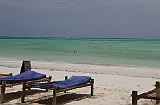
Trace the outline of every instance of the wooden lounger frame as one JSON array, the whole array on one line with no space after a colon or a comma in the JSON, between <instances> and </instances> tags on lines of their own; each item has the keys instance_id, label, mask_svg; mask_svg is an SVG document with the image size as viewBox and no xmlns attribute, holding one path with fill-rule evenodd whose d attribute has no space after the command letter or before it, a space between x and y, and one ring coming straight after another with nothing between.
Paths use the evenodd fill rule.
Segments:
<instances>
[{"instance_id":1,"label":"wooden lounger frame","mask_svg":"<svg viewBox=\"0 0 160 105\"><path fill-rule=\"evenodd\" d=\"M25 84L24 83L24 82L15 83L13 84L6 83L5 81L2 81L2 83L0 87L1 89L1 90L0 94L1 92L0 97L0 103L4 103L5 95L6 86L7 87L12 87L18 85ZM25 83L27 85L28 85L33 82L50 82L52 78L50 75L49 77L47 77L37 80L29 81L25 82ZM28 87L28 89L29 89L29 88ZM23 89L22 90L23 92Z\"/></svg>"},{"instance_id":2,"label":"wooden lounger frame","mask_svg":"<svg viewBox=\"0 0 160 105\"><path fill-rule=\"evenodd\" d=\"M54 91L53 92L53 100L52 105L56 105L56 96L57 98L56 94L60 92L64 92L65 94L65 92L73 89L80 88L84 87L91 86L91 96L93 96L94 81L94 79L91 79L88 83L81 85L68 88L59 90L58 91L56 86L54 86L53 88L49 88ZM24 103L25 97L25 91L27 87L26 88L26 84L23 84L23 90L22 95L23 93L21 100L22 103ZM49 89L47 88L39 86L33 86L30 88L36 88L45 89ZM68 79L67 75L66 77L65 75L65 80ZM60 81L55 81L58 82Z\"/></svg>"},{"instance_id":3,"label":"wooden lounger frame","mask_svg":"<svg viewBox=\"0 0 160 105\"><path fill-rule=\"evenodd\" d=\"M10 74L0 74L0 78L11 76L12 76L12 73L8 73Z\"/></svg>"},{"instance_id":4,"label":"wooden lounger frame","mask_svg":"<svg viewBox=\"0 0 160 105\"><path fill-rule=\"evenodd\" d=\"M137 101L142 98L145 99L151 99L156 100L156 104L160 103L160 82L156 81L155 88L153 90L143 93L139 95L138 96L138 92L136 91L132 91L132 96L131 94L132 98L132 105L137 105Z\"/></svg>"}]
</instances>

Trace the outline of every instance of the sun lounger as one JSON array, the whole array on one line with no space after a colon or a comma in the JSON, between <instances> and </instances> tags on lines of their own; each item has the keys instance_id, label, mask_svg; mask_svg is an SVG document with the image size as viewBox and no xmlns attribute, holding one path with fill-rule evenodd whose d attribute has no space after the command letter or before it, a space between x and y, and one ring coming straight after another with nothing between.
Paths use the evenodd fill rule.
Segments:
<instances>
[{"instance_id":1,"label":"sun lounger","mask_svg":"<svg viewBox=\"0 0 160 105\"><path fill-rule=\"evenodd\" d=\"M132 96L131 94L132 98L132 105L137 105L137 101L142 98L143 99L151 99L156 100L156 104L160 103L160 82L156 81L155 88L152 90L138 95L138 92L136 91L132 91Z\"/></svg>"},{"instance_id":2,"label":"sun lounger","mask_svg":"<svg viewBox=\"0 0 160 105\"><path fill-rule=\"evenodd\" d=\"M93 91L94 79L90 79L92 78L88 76L73 76L68 79L66 77L66 80L62 81L46 83L33 83L30 85L32 89L33 88L48 89L54 90L53 91L53 101L52 105L56 105L56 94L60 92L65 92L73 89L80 88L88 86L91 86L91 96L93 95ZM21 97L23 98L21 99L22 103L24 103L25 95ZM23 89L24 87L23 92L24 94L25 92L26 85L24 83Z\"/></svg>"},{"instance_id":3,"label":"sun lounger","mask_svg":"<svg viewBox=\"0 0 160 105\"><path fill-rule=\"evenodd\" d=\"M25 84L23 83L27 84L26 83L28 84L34 82L49 81L51 80L51 77L46 77L46 75L44 74L38 73L34 71L30 70L25 72L24 72L20 74L13 76L6 77L4 78L0 78L1 92L1 96L0 100L2 104L4 102L5 92L5 88L7 87L11 87L16 85Z\"/></svg>"}]
</instances>

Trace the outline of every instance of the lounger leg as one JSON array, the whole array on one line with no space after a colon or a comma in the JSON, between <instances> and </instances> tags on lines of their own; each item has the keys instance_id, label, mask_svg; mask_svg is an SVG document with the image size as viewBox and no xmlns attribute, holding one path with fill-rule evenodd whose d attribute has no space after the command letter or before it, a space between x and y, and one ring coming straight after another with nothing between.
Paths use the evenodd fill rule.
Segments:
<instances>
[{"instance_id":1,"label":"lounger leg","mask_svg":"<svg viewBox=\"0 0 160 105\"><path fill-rule=\"evenodd\" d=\"M52 76L49 76L49 79L47 81L49 84L51 82ZM47 93L49 89L46 89L46 91Z\"/></svg>"},{"instance_id":2,"label":"lounger leg","mask_svg":"<svg viewBox=\"0 0 160 105\"><path fill-rule=\"evenodd\" d=\"M155 85L158 91L157 92L156 97L159 99L156 100L156 104L160 105L160 82L158 81L156 81L156 85Z\"/></svg>"},{"instance_id":3,"label":"lounger leg","mask_svg":"<svg viewBox=\"0 0 160 105\"><path fill-rule=\"evenodd\" d=\"M132 105L137 105L137 100L138 102L137 97L137 91L132 91Z\"/></svg>"},{"instance_id":4,"label":"lounger leg","mask_svg":"<svg viewBox=\"0 0 160 105\"><path fill-rule=\"evenodd\" d=\"M52 78L52 76L49 76L48 82L50 83Z\"/></svg>"},{"instance_id":5,"label":"lounger leg","mask_svg":"<svg viewBox=\"0 0 160 105\"><path fill-rule=\"evenodd\" d=\"M53 89L53 100L52 105L56 105L56 91L57 87L55 86Z\"/></svg>"},{"instance_id":6,"label":"lounger leg","mask_svg":"<svg viewBox=\"0 0 160 105\"><path fill-rule=\"evenodd\" d=\"M5 87L6 89L5 81L2 81L1 90L1 100L0 98L1 103L4 103L5 93Z\"/></svg>"},{"instance_id":7,"label":"lounger leg","mask_svg":"<svg viewBox=\"0 0 160 105\"><path fill-rule=\"evenodd\" d=\"M24 81L23 85L22 90L21 103L24 103L26 90L26 83Z\"/></svg>"},{"instance_id":8,"label":"lounger leg","mask_svg":"<svg viewBox=\"0 0 160 105\"><path fill-rule=\"evenodd\" d=\"M94 84L94 79L91 79L91 96L93 96L93 92Z\"/></svg>"}]
</instances>

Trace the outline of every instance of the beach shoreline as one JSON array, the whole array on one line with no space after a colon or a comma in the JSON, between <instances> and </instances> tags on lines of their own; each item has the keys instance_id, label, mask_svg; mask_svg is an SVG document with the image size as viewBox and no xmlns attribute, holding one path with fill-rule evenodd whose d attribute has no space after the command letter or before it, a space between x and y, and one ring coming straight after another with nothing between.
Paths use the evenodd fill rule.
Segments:
<instances>
[{"instance_id":1,"label":"beach shoreline","mask_svg":"<svg viewBox=\"0 0 160 105\"><path fill-rule=\"evenodd\" d=\"M73 96L78 98L79 97L81 97L80 100L76 101L76 99L70 99L71 95L67 94L66 96L65 94L66 102L63 102L59 101L59 104L74 105L76 104L79 105L83 103L85 105L93 104L98 105L131 105L131 91L136 90L140 93L153 89L156 81L159 81L160 73L159 69L143 67L139 67L107 66L102 66L94 65L80 64L58 63L53 62L35 61L31 61L32 69L33 70L42 73L46 74L48 76L52 75L52 80L63 80L66 75L70 77L70 76L75 75L85 75L90 76L95 79L94 92L94 96L92 97L86 96L86 94L90 94L90 90L88 86L88 88L76 89L68 93L73 94L75 94ZM22 61L18 60L12 60L0 59L0 73L8 73L12 72L13 74L14 75L19 74ZM40 93L29 95L26 98L27 103L26 104L40 105L44 102L45 104L52 101L50 101L46 101L49 99L44 99L42 98L47 97L51 100L51 99L52 92L47 92L45 93ZM15 99L14 98L9 99L10 98L9 96L8 101L4 103L7 104L14 104L12 105L20 104L20 97ZM145 100L140 100L138 105L154 105L155 101ZM15 87L7 89L6 91L9 95L14 89L14 92L19 91L21 91L22 86L17 86L19 87ZM79 95L74 93L78 93L82 95L80 96ZM63 97L63 95L59 97ZM83 98L81 96L85 96ZM34 100L38 100L38 102L36 101ZM69 100L71 101L66 101Z\"/></svg>"},{"instance_id":2,"label":"beach shoreline","mask_svg":"<svg viewBox=\"0 0 160 105\"><path fill-rule=\"evenodd\" d=\"M106 66L100 65L80 64L64 63L41 61L31 61L31 62L32 69L41 69L53 71L60 71L73 72L84 73L101 74L118 75L122 76L135 77L150 78L159 79L160 77L160 69L158 68L149 67L143 66L142 67L138 66L122 66L124 65L118 66L114 66L110 65ZM0 66L2 67L15 68L19 68L19 70L21 66L23 61L22 60L18 60L6 58L0 58Z\"/></svg>"}]
</instances>

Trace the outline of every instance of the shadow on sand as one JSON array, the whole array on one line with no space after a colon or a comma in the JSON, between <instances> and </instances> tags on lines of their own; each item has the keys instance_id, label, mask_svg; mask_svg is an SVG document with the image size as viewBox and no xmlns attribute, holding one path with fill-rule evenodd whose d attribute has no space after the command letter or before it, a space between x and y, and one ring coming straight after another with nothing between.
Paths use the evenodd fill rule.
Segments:
<instances>
[{"instance_id":1,"label":"shadow on sand","mask_svg":"<svg viewBox=\"0 0 160 105\"><path fill-rule=\"evenodd\" d=\"M20 98L22 94L22 91L18 91L16 92L6 93L5 96L5 100L3 101L8 102L12 100ZM26 90L26 96L29 95L33 95L39 93L44 93L44 91L42 90L37 90L31 89L33 90Z\"/></svg>"},{"instance_id":2,"label":"shadow on sand","mask_svg":"<svg viewBox=\"0 0 160 105\"><path fill-rule=\"evenodd\" d=\"M64 94L60 96L57 96L57 102L56 100L57 104L58 105L62 105L73 101L77 101L87 98L91 97L91 95L89 94L80 94L73 93L69 94ZM52 99L53 101L52 95L50 98L42 100L39 100L32 103L36 103L46 105L52 105Z\"/></svg>"},{"instance_id":3,"label":"shadow on sand","mask_svg":"<svg viewBox=\"0 0 160 105\"><path fill-rule=\"evenodd\" d=\"M69 103L73 101L78 101L86 98L90 98L92 96L89 94L79 94L73 93L69 93L67 94L63 94L59 96L58 94L57 99L57 105L63 105L67 103ZM37 103L37 104L46 105L52 105L53 98L52 95L50 95L46 97L39 97L38 99L34 99L29 101L27 101L24 103L23 104L21 103L13 104L16 105L25 105ZM21 95L22 95L22 91L18 91L16 92L6 93L5 96L5 102L8 102L12 100L19 99L20 99ZM33 90L26 90L26 96L32 95L40 93L45 93L45 91L43 90L37 90L31 89ZM3 104L5 105L5 103Z\"/></svg>"}]
</instances>

